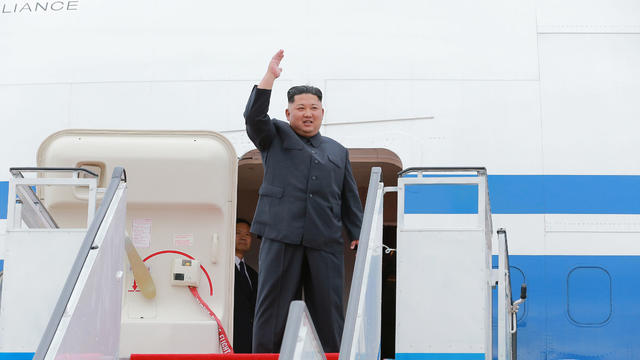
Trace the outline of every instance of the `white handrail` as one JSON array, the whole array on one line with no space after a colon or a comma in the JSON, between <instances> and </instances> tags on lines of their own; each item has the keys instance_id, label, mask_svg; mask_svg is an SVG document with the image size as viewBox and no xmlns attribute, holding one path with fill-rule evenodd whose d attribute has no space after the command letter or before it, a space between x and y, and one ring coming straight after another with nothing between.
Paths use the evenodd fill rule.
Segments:
<instances>
[{"instance_id":1,"label":"white handrail","mask_svg":"<svg viewBox=\"0 0 640 360\"><path fill-rule=\"evenodd\" d=\"M340 348L339 359L344 360L358 358L369 358L378 354L380 345L381 307L381 281L382 243L382 218L384 186L380 181L381 177L381 168L372 168L359 242L352 280L342 340Z\"/></svg>"}]
</instances>

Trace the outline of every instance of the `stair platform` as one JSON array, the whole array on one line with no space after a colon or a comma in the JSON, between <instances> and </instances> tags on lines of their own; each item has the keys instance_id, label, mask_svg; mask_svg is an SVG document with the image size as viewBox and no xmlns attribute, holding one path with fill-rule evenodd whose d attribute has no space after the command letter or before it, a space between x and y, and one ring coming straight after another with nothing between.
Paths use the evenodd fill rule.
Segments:
<instances>
[{"instance_id":1,"label":"stair platform","mask_svg":"<svg viewBox=\"0 0 640 360\"><path fill-rule=\"evenodd\" d=\"M275 353L257 354L252 354L239 353L235 354L131 354L130 360L277 360L280 354ZM327 360L338 360L338 353L327 353L326 356Z\"/></svg>"}]
</instances>

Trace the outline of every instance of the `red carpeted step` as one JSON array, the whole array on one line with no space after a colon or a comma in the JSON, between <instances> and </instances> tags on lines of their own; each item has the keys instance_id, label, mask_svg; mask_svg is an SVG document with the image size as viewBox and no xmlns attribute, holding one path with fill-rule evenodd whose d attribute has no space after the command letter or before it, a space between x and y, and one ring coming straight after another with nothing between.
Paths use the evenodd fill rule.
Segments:
<instances>
[{"instance_id":1,"label":"red carpeted step","mask_svg":"<svg viewBox=\"0 0 640 360\"><path fill-rule=\"evenodd\" d=\"M280 354L131 354L130 359L133 360L277 360ZM327 360L338 360L338 353L326 353Z\"/></svg>"}]
</instances>

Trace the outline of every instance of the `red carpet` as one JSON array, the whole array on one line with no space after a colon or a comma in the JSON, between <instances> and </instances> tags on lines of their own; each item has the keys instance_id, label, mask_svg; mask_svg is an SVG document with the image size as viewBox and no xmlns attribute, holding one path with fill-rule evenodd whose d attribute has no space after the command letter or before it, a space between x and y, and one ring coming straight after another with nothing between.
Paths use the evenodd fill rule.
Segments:
<instances>
[{"instance_id":1,"label":"red carpet","mask_svg":"<svg viewBox=\"0 0 640 360\"><path fill-rule=\"evenodd\" d=\"M130 360L277 360L280 354L131 354ZM338 360L338 353L326 353L327 360Z\"/></svg>"}]
</instances>

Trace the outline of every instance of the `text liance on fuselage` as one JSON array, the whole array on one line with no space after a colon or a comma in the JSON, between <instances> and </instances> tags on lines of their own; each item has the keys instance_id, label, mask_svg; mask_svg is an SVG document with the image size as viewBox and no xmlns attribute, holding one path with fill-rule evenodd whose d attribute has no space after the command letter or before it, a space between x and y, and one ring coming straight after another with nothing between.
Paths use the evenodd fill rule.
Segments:
<instances>
[{"instance_id":1,"label":"text liance on fuselage","mask_svg":"<svg viewBox=\"0 0 640 360\"><path fill-rule=\"evenodd\" d=\"M80 0L52 0L54 1L45 0L41 1L21 2L5 2L1 3L0 10L1 10L0 15L13 14L45 13L50 13L72 11L78 11Z\"/></svg>"}]
</instances>

